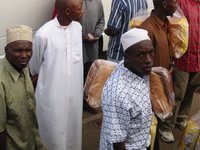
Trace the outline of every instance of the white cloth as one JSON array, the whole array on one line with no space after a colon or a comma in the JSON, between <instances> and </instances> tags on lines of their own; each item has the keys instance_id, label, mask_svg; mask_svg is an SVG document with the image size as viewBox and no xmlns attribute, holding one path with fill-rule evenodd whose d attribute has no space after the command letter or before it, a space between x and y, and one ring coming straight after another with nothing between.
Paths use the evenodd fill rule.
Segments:
<instances>
[{"instance_id":1,"label":"white cloth","mask_svg":"<svg viewBox=\"0 0 200 150\"><path fill-rule=\"evenodd\" d=\"M123 34L122 33L121 40L121 41L123 48L124 51L133 45L138 43L144 40L151 40L148 35L148 31L143 29L134 28L128 31Z\"/></svg>"},{"instance_id":2,"label":"white cloth","mask_svg":"<svg viewBox=\"0 0 200 150\"><path fill-rule=\"evenodd\" d=\"M81 25L77 22L71 22L69 26L64 27L60 25L56 16L56 18L48 22L39 29L34 37L33 42L33 55L30 61L30 70L32 75L39 74L37 86L35 94L36 96L36 112L38 120L39 126L39 130L43 141L49 150L81 150L82 130L82 117L83 85L83 72L82 49L82 29Z\"/></svg>"},{"instance_id":3,"label":"white cloth","mask_svg":"<svg viewBox=\"0 0 200 150\"><path fill-rule=\"evenodd\" d=\"M113 72L106 82L106 83L103 89L102 96L102 102L103 118L101 131L100 146L100 150L113 150L113 143L125 142L126 150L146 150L146 147L149 146L149 138L151 122L152 114L152 110L150 98L149 77L145 76L142 78L133 73L125 67L123 61L122 61Z\"/></svg>"}]
</instances>

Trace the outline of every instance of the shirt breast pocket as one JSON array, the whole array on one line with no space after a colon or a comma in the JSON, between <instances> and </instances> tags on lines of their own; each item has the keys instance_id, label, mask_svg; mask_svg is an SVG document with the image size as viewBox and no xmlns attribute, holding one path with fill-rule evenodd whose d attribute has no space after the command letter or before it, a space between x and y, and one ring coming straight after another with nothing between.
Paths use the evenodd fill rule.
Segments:
<instances>
[{"instance_id":1,"label":"shirt breast pocket","mask_svg":"<svg viewBox=\"0 0 200 150\"><path fill-rule=\"evenodd\" d=\"M81 61L82 59L82 50L81 45L79 45L77 46L72 48L72 63L77 63Z\"/></svg>"}]
</instances>

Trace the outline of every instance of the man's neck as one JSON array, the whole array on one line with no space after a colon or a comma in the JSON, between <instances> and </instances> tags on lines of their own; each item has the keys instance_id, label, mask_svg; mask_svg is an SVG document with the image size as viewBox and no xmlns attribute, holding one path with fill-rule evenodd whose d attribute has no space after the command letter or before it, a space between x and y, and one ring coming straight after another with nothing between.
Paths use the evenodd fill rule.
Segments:
<instances>
[{"instance_id":1,"label":"man's neck","mask_svg":"<svg viewBox=\"0 0 200 150\"><path fill-rule=\"evenodd\" d=\"M161 21L165 22L166 20L166 16L163 11L162 11L159 9L155 9L151 12L154 13Z\"/></svg>"},{"instance_id":2,"label":"man's neck","mask_svg":"<svg viewBox=\"0 0 200 150\"><path fill-rule=\"evenodd\" d=\"M69 19L66 19L67 16L59 16L59 13L57 16L58 21L61 26L67 26L73 21Z\"/></svg>"}]
</instances>

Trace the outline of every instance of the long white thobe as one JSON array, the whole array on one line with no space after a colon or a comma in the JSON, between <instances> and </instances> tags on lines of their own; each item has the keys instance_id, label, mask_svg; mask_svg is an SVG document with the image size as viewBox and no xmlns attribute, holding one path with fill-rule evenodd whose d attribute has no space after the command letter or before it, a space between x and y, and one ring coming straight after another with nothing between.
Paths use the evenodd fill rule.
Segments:
<instances>
[{"instance_id":1,"label":"long white thobe","mask_svg":"<svg viewBox=\"0 0 200 150\"><path fill-rule=\"evenodd\" d=\"M30 70L32 75L39 74L39 76L35 93L36 99L36 112L38 120L39 125L39 129L43 142L49 150L81 150L82 130L82 118L83 86L83 73L82 50L82 31L81 25L77 22L71 22L69 26L60 26L56 16L56 18L48 22L39 29L36 33L34 37L33 44L33 55L30 61Z\"/></svg>"}]
</instances>

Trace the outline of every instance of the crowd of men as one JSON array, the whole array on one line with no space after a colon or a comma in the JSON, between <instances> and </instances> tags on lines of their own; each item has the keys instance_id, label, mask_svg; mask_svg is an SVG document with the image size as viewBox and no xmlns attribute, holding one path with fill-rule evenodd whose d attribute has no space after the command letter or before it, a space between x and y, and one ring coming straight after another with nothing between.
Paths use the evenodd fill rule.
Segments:
<instances>
[{"instance_id":1,"label":"crowd of men","mask_svg":"<svg viewBox=\"0 0 200 150\"><path fill-rule=\"evenodd\" d=\"M5 58L1 60L0 67L0 150L81 150L82 142L82 121L83 99L83 86L85 78L90 67L93 61L98 59L98 43L105 25L102 1L98 0L56 0L55 5L57 12L57 16L38 29L34 36L31 28L25 25L13 25L7 29L7 42L5 48ZM150 150L150 131L152 111L152 106L150 98L149 76L153 67L160 66L166 68L169 72L174 63L174 88L176 104L173 110L173 115L164 121L159 120L157 136L161 135L162 139L167 142L174 142L172 131L176 124L183 130L186 126L190 111L194 93L200 86L200 62L199 37L200 33L199 24L199 0L153 0L154 8L151 12L150 16L137 28L128 30L129 23L139 10L148 8L147 0L112 0L110 17L108 21L107 27L104 31L110 37L108 46L107 59L119 63L106 82L102 94L102 102L103 118L101 130L100 145L99 150ZM179 5L189 23L189 44L186 53L179 59L173 57L171 53L169 35L170 23L166 16L172 16ZM156 139L154 150L159 150L158 137Z\"/></svg>"}]
</instances>

